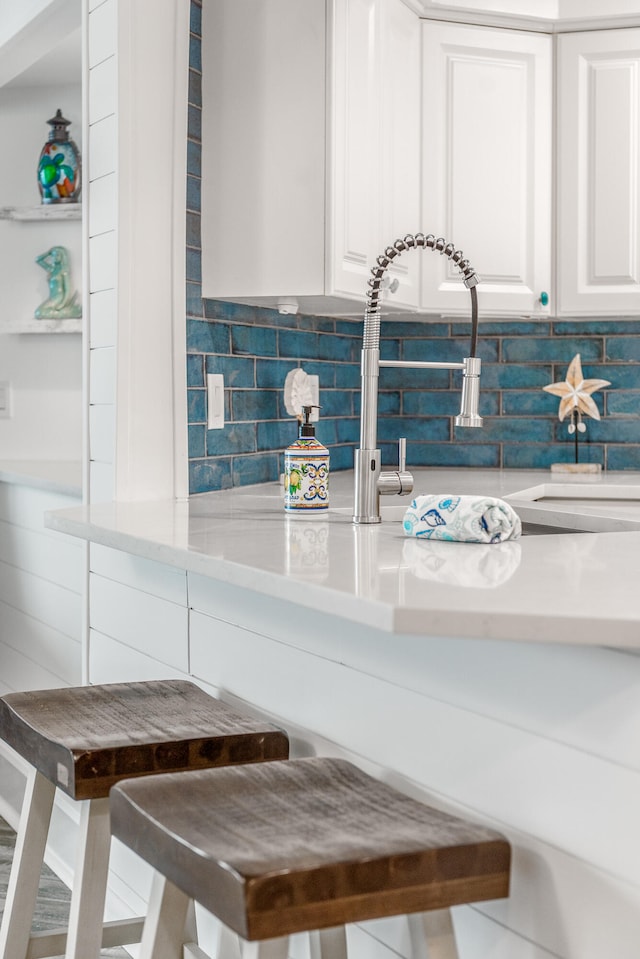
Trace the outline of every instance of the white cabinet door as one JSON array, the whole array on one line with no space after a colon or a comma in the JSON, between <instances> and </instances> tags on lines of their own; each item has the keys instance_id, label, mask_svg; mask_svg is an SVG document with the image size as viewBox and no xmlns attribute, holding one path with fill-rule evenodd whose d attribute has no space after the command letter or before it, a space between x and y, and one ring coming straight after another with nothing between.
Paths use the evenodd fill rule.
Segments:
<instances>
[{"instance_id":1,"label":"white cabinet door","mask_svg":"<svg viewBox=\"0 0 640 959\"><path fill-rule=\"evenodd\" d=\"M330 196L331 214L328 237L328 288L334 293L362 298L367 288L367 280L376 257L395 239L418 229L420 188L419 131L420 99L420 21L402 0L340 0L333 4L334 14L332 49L332 100L330 108ZM397 261L389 272L390 281L398 280L396 292L384 295L385 305L391 308L418 308L419 264L408 255Z\"/></svg>"},{"instance_id":2,"label":"white cabinet door","mask_svg":"<svg viewBox=\"0 0 640 959\"><path fill-rule=\"evenodd\" d=\"M268 0L219 0L203 7L202 296L284 308L284 301L296 300L301 312L362 314L369 272L376 256L399 234L416 231L419 189L420 20L401 0ZM393 309L418 306L418 266L401 262L391 279L399 279L398 291L388 299Z\"/></svg>"},{"instance_id":3,"label":"white cabinet door","mask_svg":"<svg viewBox=\"0 0 640 959\"><path fill-rule=\"evenodd\" d=\"M640 310L640 29L609 30L559 36L558 65L559 102L558 113L558 298L560 315L605 315L638 314Z\"/></svg>"},{"instance_id":4,"label":"white cabinet door","mask_svg":"<svg viewBox=\"0 0 640 959\"><path fill-rule=\"evenodd\" d=\"M551 294L552 55L551 37L524 32L430 21L423 23L423 130L422 153L423 231L441 236L463 251L481 278L478 296L480 315L546 315L552 309L540 303L541 292ZM422 305L427 311L456 314L469 312L469 295L451 261L424 251Z\"/></svg>"}]
</instances>

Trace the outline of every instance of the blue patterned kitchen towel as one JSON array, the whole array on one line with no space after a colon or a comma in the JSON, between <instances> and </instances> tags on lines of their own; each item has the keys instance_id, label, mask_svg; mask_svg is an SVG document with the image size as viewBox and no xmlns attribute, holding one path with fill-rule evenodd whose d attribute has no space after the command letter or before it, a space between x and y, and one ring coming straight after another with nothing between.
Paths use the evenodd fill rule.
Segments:
<instances>
[{"instance_id":1,"label":"blue patterned kitchen towel","mask_svg":"<svg viewBox=\"0 0 640 959\"><path fill-rule=\"evenodd\" d=\"M427 494L415 498L405 513L403 527L406 535L423 539L477 543L497 543L519 538L522 531L520 518L511 506L501 499L487 496L436 494Z\"/></svg>"}]
</instances>

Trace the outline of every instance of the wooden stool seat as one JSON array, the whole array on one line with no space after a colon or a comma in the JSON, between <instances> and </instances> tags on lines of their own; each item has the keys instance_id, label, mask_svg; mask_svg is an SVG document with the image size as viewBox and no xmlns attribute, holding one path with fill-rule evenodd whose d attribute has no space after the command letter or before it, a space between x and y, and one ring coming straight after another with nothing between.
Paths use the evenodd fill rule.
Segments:
<instances>
[{"instance_id":1,"label":"wooden stool seat","mask_svg":"<svg viewBox=\"0 0 640 959\"><path fill-rule=\"evenodd\" d=\"M256 763L288 757L288 738L284 732L271 724L239 713L187 681L152 681L13 693L0 698L0 737L29 764L25 792L0 933L0 959L40 959L65 953L68 959L98 959L100 949L139 942L143 926L141 918L103 923L111 837L108 794L111 787L120 780L166 771L179 776L186 771L239 763ZM68 928L33 934L31 928L56 788L82 803Z\"/></svg>"},{"instance_id":2,"label":"wooden stool seat","mask_svg":"<svg viewBox=\"0 0 640 959\"><path fill-rule=\"evenodd\" d=\"M511 847L500 834L428 807L375 780L344 760L310 758L243 767L216 769L121 782L110 793L112 832L187 896L197 901L246 940L262 940L374 918L444 908L457 904L507 896Z\"/></svg>"},{"instance_id":3,"label":"wooden stool seat","mask_svg":"<svg viewBox=\"0 0 640 959\"><path fill-rule=\"evenodd\" d=\"M75 800L107 797L111 786L120 779L156 773L286 758L288 754L288 739L281 730L265 722L241 715L219 700L212 698L192 683L184 681L154 681L134 683L101 685L15 693L0 697L0 737L44 776Z\"/></svg>"}]
</instances>

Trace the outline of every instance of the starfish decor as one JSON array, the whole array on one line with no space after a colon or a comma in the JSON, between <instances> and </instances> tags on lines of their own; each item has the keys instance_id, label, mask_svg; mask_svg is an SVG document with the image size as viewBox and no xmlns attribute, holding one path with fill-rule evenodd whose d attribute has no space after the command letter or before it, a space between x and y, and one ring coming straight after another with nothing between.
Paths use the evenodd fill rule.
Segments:
<instances>
[{"instance_id":1,"label":"starfish decor","mask_svg":"<svg viewBox=\"0 0 640 959\"><path fill-rule=\"evenodd\" d=\"M582 415L585 414L600 421L600 414L597 406L592 397L593 393L602 388L611 385L609 381L602 379L584 379L580 354L576 354L568 367L565 381L553 383L543 387L544 390L561 398L558 416L561 423L568 414L572 418L567 430L571 434L576 434L576 464L578 460L577 437L576 427L578 432L582 433L586 432L586 426L582 421Z\"/></svg>"}]
</instances>

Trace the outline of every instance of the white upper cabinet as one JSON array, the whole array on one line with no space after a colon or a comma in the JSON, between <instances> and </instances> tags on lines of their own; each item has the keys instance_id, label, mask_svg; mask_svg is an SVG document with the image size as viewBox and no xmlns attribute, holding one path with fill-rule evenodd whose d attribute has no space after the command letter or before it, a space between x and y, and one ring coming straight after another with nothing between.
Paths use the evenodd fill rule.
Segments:
<instances>
[{"instance_id":1,"label":"white upper cabinet","mask_svg":"<svg viewBox=\"0 0 640 959\"><path fill-rule=\"evenodd\" d=\"M423 57L422 230L442 236L462 250L479 275L478 298L480 315L547 315L552 308L541 303L541 293L551 294L552 256L551 232L552 182L552 42L549 36L518 31L423 21ZM425 252L422 256L422 306L425 311L449 314L469 313L469 295L450 259Z\"/></svg>"},{"instance_id":2,"label":"white upper cabinet","mask_svg":"<svg viewBox=\"0 0 640 959\"><path fill-rule=\"evenodd\" d=\"M400 0L251 0L220 0L203 6L202 261L202 296L278 307L318 313L361 314L369 271L376 255L400 233L417 229L419 202L420 19ZM393 308L418 307L418 265L399 263L394 276L400 283L393 299Z\"/></svg>"},{"instance_id":3,"label":"white upper cabinet","mask_svg":"<svg viewBox=\"0 0 640 959\"><path fill-rule=\"evenodd\" d=\"M559 99L558 112L558 302L560 315L602 315L637 314L640 310L640 28L563 35L559 37L558 64Z\"/></svg>"}]
</instances>

